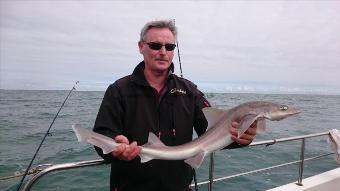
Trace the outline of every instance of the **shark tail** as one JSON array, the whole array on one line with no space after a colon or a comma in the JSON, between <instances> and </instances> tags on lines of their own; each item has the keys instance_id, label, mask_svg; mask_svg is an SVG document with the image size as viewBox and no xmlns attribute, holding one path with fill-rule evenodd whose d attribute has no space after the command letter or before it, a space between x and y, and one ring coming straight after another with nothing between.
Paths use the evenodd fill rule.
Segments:
<instances>
[{"instance_id":1,"label":"shark tail","mask_svg":"<svg viewBox=\"0 0 340 191\"><path fill-rule=\"evenodd\" d=\"M83 128L78 124L72 125L72 127L77 137L78 141L78 142L85 143L87 142L98 147L102 149L104 155L112 152L117 145L117 144L112 138L96 133L89 129Z\"/></svg>"},{"instance_id":2,"label":"shark tail","mask_svg":"<svg viewBox=\"0 0 340 191\"><path fill-rule=\"evenodd\" d=\"M88 131L90 130L83 128L80 127L82 126L78 124L74 124L73 126L72 124L72 128L74 131L78 140L78 142L84 143L85 141L86 143L89 136L87 135L89 135Z\"/></svg>"}]
</instances>

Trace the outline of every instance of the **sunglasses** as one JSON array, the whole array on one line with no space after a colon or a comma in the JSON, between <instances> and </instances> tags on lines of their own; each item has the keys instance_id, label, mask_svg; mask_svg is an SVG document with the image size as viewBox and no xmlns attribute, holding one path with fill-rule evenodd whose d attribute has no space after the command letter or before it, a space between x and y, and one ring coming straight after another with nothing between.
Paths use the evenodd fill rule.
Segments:
<instances>
[{"instance_id":1,"label":"sunglasses","mask_svg":"<svg viewBox=\"0 0 340 191\"><path fill-rule=\"evenodd\" d=\"M168 43L164 45L160 43L152 42L148 42L150 43L145 43L148 45L150 49L155 50L160 50L162 47L163 45L167 51L173 51L175 49L176 45L177 44L172 44Z\"/></svg>"}]
</instances>

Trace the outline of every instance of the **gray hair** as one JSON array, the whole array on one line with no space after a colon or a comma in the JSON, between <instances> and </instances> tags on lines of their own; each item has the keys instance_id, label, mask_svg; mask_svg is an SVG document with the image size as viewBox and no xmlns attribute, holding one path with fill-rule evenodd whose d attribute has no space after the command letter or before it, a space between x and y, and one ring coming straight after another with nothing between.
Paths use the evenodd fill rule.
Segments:
<instances>
[{"instance_id":1,"label":"gray hair","mask_svg":"<svg viewBox=\"0 0 340 191\"><path fill-rule=\"evenodd\" d=\"M140 41L144 41L145 40L145 36L148 31L152 28L167 28L171 31L175 38L176 40L177 38L177 28L176 28L174 20L155 20L157 21L152 21L145 24L145 25L142 29L140 35Z\"/></svg>"}]
</instances>

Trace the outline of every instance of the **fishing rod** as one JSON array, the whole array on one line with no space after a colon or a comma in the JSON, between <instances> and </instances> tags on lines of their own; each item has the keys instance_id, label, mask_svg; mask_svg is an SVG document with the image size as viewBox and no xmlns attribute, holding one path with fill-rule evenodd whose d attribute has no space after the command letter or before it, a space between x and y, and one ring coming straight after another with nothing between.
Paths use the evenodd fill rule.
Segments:
<instances>
[{"instance_id":1,"label":"fishing rod","mask_svg":"<svg viewBox=\"0 0 340 191\"><path fill-rule=\"evenodd\" d=\"M181 61L180 52L178 40L176 37L176 42L178 57L180 69L180 76L183 78L182 66ZM195 191L198 191L197 181L196 172L194 168L192 168L193 174L194 185ZM175 26L175 19L173 19L173 22Z\"/></svg>"},{"instance_id":2,"label":"fishing rod","mask_svg":"<svg viewBox=\"0 0 340 191\"><path fill-rule=\"evenodd\" d=\"M183 79L183 74L182 70L181 59L180 55L179 44L176 36L176 43L177 49L178 57L180 68L180 75ZM173 22L175 26L175 19L173 19Z\"/></svg>"},{"instance_id":3,"label":"fishing rod","mask_svg":"<svg viewBox=\"0 0 340 191\"><path fill-rule=\"evenodd\" d=\"M182 66L181 61L180 52L178 40L176 37L176 42L178 57L180 69L180 76L183 78ZM195 191L198 191L197 181L196 172L194 168L192 168L193 173L194 185ZM173 22L175 26L175 19L173 19Z\"/></svg>"},{"instance_id":4,"label":"fishing rod","mask_svg":"<svg viewBox=\"0 0 340 191\"><path fill-rule=\"evenodd\" d=\"M25 171L25 172L22 178L19 183L18 188L17 186L17 191L19 191L25 178L29 171L29 170L31 167L35 158L36 158L37 154L39 151L42 145L45 140L46 137L50 135L50 132L49 132L51 128L54 123L60 112L73 90L76 90L75 86L80 82L78 80L73 87L69 92L67 96L59 109L53 120L44 136L41 142L36 151L29 164Z\"/></svg>"},{"instance_id":5,"label":"fishing rod","mask_svg":"<svg viewBox=\"0 0 340 191\"><path fill-rule=\"evenodd\" d=\"M176 40L177 48L179 62L180 68L180 75L183 79L183 74L182 69L181 60L179 47L178 40Z\"/></svg>"}]
</instances>

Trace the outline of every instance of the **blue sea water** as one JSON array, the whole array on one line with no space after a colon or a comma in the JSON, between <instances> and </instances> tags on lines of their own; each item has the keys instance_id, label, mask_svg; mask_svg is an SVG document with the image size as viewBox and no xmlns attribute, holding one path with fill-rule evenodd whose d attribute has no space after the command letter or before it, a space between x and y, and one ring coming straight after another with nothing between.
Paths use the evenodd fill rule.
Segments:
<instances>
[{"instance_id":1,"label":"blue sea water","mask_svg":"<svg viewBox=\"0 0 340 191\"><path fill-rule=\"evenodd\" d=\"M64 91L12 90L0 90L0 177L13 175L15 171L22 171L27 167L35 151L68 92ZM334 95L288 95L266 94L239 94L207 93L206 96L213 106L226 109L247 101L256 100L263 100L281 103L297 107L303 110L302 114L277 122L268 122L266 131L256 136L256 141L322 132L335 128L339 129L340 117L340 96ZM36 158L33 166L40 164L56 164L95 159L99 158L91 145L78 143L74 134L71 129L71 125L77 123L89 128L93 126L104 92L75 91L67 101L51 130L52 136L48 136ZM287 143L277 144L268 147L260 146L220 151L215 154L216 161L214 178L217 178L299 159L299 152L300 140ZM34 186L34 190L108 190L109 184L109 165L98 166L52 173L42 179ZM214 190L220 191L225 190L236 190L240 191L257 190L264 190L287 183L296 181L298 176L298 165L292 165L265 172L214 183ZM315 161L309 161L305 163L304 178L338 167L332 155ZM330 152L325 136L306 140L306 157L313 156ZM19 178L0 181L0 190L8 191L16 189ZM208 157L197 171L198 181L202 181L208 179ZM199 190L207 190L207 186L201 186Z\"/></svg>"}]
</instances>

